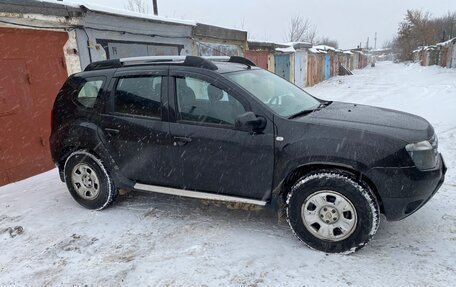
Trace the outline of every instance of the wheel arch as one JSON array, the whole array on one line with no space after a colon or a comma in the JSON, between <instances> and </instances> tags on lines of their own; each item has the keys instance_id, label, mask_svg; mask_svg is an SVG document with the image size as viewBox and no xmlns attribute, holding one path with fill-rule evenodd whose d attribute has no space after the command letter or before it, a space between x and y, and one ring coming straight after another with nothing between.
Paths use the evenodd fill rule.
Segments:
<instances>
[{"instance_id":1,"label":"wheel arch","mask_svg":"<svg viewBox=\"0 0 456 287\"><path fill-rule=\"evenodd\" d=\"M312 172L328 170L341 172L348 176L357 182L364 182L371 190L374 194L376 198L380 208L381 213L384 213L383 203L377 188L373 181L363 173L357 170L353 167L348 165L332 163L312 163L308 164L302 165L292 170L284 179L281 184L278 197L285 203L286 197L292 186L298 179Z\"/></svg>"},{"instance_id":2,"label":"wheel arch","mask_svg":"<svg viewBox=\"0 0 456 287\"><path fill-rule=\"evenodd\" d=\"M85 123L83 124L75 125L68 129L66 134L64 144L60 148L56 162L58 166L61 179L63 179L63 170L66 159L74 152L80 150L84 150L92 154L99 159L104 164L116 185L119 188L129 189L134 186L134 182L123 175L120 170L118 165L110 154L103 143L102 139L99 137L98 126L92 123Z\"/></svg>"}]
</instances>

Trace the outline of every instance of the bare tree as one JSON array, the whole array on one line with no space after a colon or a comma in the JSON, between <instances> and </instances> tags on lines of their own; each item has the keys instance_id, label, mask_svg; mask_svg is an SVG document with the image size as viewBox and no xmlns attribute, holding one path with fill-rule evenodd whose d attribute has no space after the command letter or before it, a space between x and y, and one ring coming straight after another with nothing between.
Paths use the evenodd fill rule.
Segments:
<instances>
[{"instance_id":1,"label":"bare tree","mask_svg":"<svg viewBox=\"0 0 456 287\"><path fill-rule=\"evenodd\" d=\"M430 15L428 12L424 12L420 10L407 10L407 13L403 21L399 23L398 33L394 41L394 49L398 54L400 60L412 60L412 51L419 46L430 45L435 43L434 36L435 34L433 25L430 19Z\"/></svg>"},{"instance_id":2,"label":"bare tree","mask_svg":"<svg viewBox=\"0 0 456 287\"><path fill-rule=\"evenodd\" d=\"M308 32L307 34L306 41L312 44L314 44L316 42L317 36L317 31L315 27L312 27Z\"/></svg>"},{"instance_id":3,"label":"bare tree","mask_svg":"<svg viewBox=\"0 0 456 287\"><path fill-rule=\"evenodd\" d=\"M291 19L286 37L287 40L291 42L307 42L314 43L316 36L316 29L311 23L309 19L304 19L300 16L296 16Z\"/></svg>"},{"instance_id":4,"label":"bare tree","mask_svg":"<svg viewBox=\"0 0 456 287\"><path fill-rule=\"evenodd\" d=\"M149 5L143 0L127 0L127 1L124 6L125 8L126 9L135 12L140 13L147 14L149 9Z\"/></svg>"},{"instance_id":5,"label":"bare tree","mask_svg":"<svg viewBox=\"0 0 456 287\"><path fill-rule=\"evenodd\" d=\"M325 45L330 46L337 49L338 47L338 41L333 39L331 39L328 37L320 37L316 42L320 45Z\"/></svg>"},{"instance_id":6,"label":"bare tree","mask_svg":"<svg viewBox=\"0 0 456 287\"><path fill-rule=\"evenodd\" d=\"M451 12L453 13L448 12L448 14L444 16L431 19L431 22L434 28L434 38L435 42L440 42L448 40L452 38L456 37L456 12Z\"/></svg>"},{"instance_id":7,"label":"bare tree","mask_svg":"<svg viewBox=\"0 0 456 287\"><path fill-rule=\"evenodd\" d=\"M393 46L393 41L395 40L385 40L382 45L382 48L385 49L391 49Z\"/></svg>"},{"instance_id":8,"label":"bare tree","mask_svg":"<svg viewBox=\"0 0 456 287\"><path fill-rule=\"evenodd\" d=\"M245 18L243 17L240 24L240 29L245 31L247 30Z\"/></svg>"}]
</instances>

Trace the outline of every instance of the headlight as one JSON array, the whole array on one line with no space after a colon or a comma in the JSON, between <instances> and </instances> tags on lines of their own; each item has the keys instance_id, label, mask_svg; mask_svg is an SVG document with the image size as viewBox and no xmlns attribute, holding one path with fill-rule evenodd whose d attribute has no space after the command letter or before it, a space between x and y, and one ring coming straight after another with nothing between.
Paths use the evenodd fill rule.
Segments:
<instances>
[{"instance_id":1,"label":"headlight","mask_svg":"<svg viewBox=\"0 0 456 287\"><path fill-rule=\"evenodd\" d=\"M437 151L430 142L426 140L420 142L408 144L405 148L410 155L416 166L420 169L430 169L435 167L437 163L437 159L436 155Z\"/></svg>"}]
</instances>

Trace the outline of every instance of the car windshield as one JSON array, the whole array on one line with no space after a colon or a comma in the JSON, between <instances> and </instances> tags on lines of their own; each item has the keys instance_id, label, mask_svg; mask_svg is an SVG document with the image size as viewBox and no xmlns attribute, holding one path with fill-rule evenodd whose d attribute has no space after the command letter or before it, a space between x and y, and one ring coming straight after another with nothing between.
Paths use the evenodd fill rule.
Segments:
<instances>
[{"instance_id":1,"label":"car windshield","mask_svg":"<svg viewBox=\"0 0 456 287\"><path fill-rule=\"evenodd\" d=\"M287 118L306 111L311 111L319 107L320 103L318 100L296 86L284 79L274 74L262 69L253 69L255 70L250 70L232 73L228 74L227 76L236 83L248 91L274 111L276 113Z\"/></svg>"}]
</instances>

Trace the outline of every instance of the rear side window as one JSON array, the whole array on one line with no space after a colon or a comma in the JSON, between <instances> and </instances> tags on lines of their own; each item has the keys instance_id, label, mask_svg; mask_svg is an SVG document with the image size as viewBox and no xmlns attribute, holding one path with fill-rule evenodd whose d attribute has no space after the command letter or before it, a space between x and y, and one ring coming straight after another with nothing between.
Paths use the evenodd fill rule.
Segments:
<instances>
[{"instance_id":1,"label":"rear side window","mask_svg":"<svg viewBox=\"0 0 456 287\"><path fill-rule=\"evenodd\" d=\"M95 106L96 100L100 92L101 88L103 84L103 79L98 78L96 79L88 79L84 80L83 84L82 84L77 97L77 102L78 102L82 105L87 108L92 108Z\"/></svg>"},{"instance_id":2,"label":"rear side window","mask_svg":"<svg viewBox=\"0 0 456 287\"><path fill-rule=\"evenodd\" d=\"M159 76L139 76L141 77L122 78L118 81L114 99L114 111L119 113L160 118L161 116L161 84L162 78Z\"/></svg>"}]
</instances>

